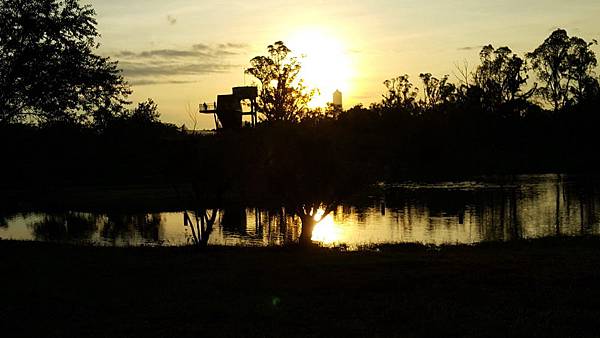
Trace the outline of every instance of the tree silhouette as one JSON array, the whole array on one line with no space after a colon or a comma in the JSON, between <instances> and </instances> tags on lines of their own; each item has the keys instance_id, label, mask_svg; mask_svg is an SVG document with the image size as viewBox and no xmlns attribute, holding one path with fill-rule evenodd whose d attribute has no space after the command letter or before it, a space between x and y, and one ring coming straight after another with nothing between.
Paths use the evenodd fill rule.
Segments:
<instances>
[{"instance_id":1,"label":"tree silhouette","mask_svg":"<svg viewBox=\"0 0 600 338\"><path fill-rule=\"evenodd\" d=\"M416 103L416 98L418 94L418 89L413 87L413 85L410 81L408 75L404 75L384 81L384 84L387 89L387 93L383 95L382 106L384 108L397 110L410 111L414 110Z\"/></svg>"},{"instance_id":2,"label":"tree silhouette","mask_svg":"<svg viewBox=\"0 0 600 338\"><path fill-rule=\"evenodd\" d=\"M423 90L424 96L420 103L423 108L432 110L437 108L440 105L454 100L455 98L456 86L448 81L450 76L446 75L440 79L436 78L430 73L421 73L420 76L424 86Z\"/></svg>"},{"instance_id":3,"label":"tree silhouette","mask_svg":"<svg viewBox=\"0 0 600 338\"><path fill-rule=\"evenodd\" d=\"M116 63L107 58L94 54L98 47L96 39L99 35L96 29L95 13L90 5L80 5L77 0L0 0L0 123L60 121L77 122L89 122L102 119L121 108L130 92L129 87L121 75Z\"/></svg>"},{"instance_id":4,"label":"tree silhouette","mask_svg":"<svg viewBox=\"0 0 600 338\"><path fill-rule=\"evenodd\" d=\"M296 57L289 57L291 51L283 42L280 41L268 46L268 56L258 56L253 58L250 62L252 67L247 69L246 73L253 76L260 81L260 93L258 103L259 111L264 114L265 121L291 121L296 122L302 119L308 111L307 105L315 94L316 90L309 90L303 85L303 80L298 77L302 66Z\"/></svg>"},{"instance_id":5,"label":"tree silhouette","mask_svg":"<svg viewBox=\"0 0 600 338\"><path fill-rule=\"evenodd\" d=\"M553 106L555 112L575 103L582 102L588 94L598 89L598 81L594 76L594 69L597 65L597 60L595 54L590 47L597 43L596 39L589 42L577 37L569 37L567 31L563 29L557 29L538 47L534 51L527 54L532 63L532 67L542 84L539 90L540 96Z\"/></svg>"},{"instance_id":6,"label":"tree silhouette","mask_svg":"<svg viewBox=\"0 0 600 338\"><path fill-rule=\"evenodd\" d=\"M522 102L533 96L534 90L523 92L523 87L528 81L526 62L515 54L514 55L509 47L502 47L495 49L491 44L483 47L480 53L481 65L479 65L474 74L474 84L481 90L483 105L484 109L494 112L506 105L513 105L518 102Z\"/></svg>"},{"instance_id":7,"label":"tree silhouette","mask_svg":"<svg viewBox=\"0 0 600 338\"><path fill-rule=\"evenodd\" d=\"M572 37L571 41L573 45L569 63L572 67L571 76L575 84L569 89L574 99L578 103L582 103L598 95L599 91L599 83L594 71L597 65L597 59L594 51L590 47L598 43L595 39L589 42L577 37Z\"/></svg>"},{"instance_id":8,"label":"tree silhouette","mask_svg":"<svg viewBox=\"0 0 600 338\"><path fill-rule=\"evenodd\" d=\"M192 217L186 210L184 213L184 226L190 228L192 234L191 239L192 243L202 250L208 246L208 242L218 215L218 210L214 209L211 212L207 209L200 209L191 213Z\"/></svg>"},{"instance_id":9,"label":"tree silhouette","mask_svg":"<svg viewBox=\"0 0 600 338\"><path fill-rule=\"evenodd\" d=\"M134 109L131 112L130 118L137 123L143 124L147 124L156 123L160 122L160 115L157 104L150 98L145 101L138 103L138 106Z\"/></svg>"}]
</instances>

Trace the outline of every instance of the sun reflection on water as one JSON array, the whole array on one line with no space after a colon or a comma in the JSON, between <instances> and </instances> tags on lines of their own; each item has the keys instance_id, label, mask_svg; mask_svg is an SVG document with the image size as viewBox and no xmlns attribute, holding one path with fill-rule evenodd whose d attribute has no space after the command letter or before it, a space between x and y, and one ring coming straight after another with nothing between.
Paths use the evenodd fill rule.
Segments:
<instances>
[{"instance_id":1,"label":"sun reflection on water","mask_svg":"<svg viewBox=\"0 0 600 338\"><path fill-rule=\"evenodd\" d=\"M561 235L600 235L600 197L596 192L600 184L596 178L570 178L565 176L558 180L555 175L520 176L511 185L498 185L497 180L475 185L468 182L457 182L449 187L448 183L402 186L391 189L384 204L379 197L360 204L339 205L332 214L325 216L323 210L316 212L315 221L324 219L316 224L311 239L327 247L344 247L354 249L364 245L387 243L462 244L532 238ZM50 213L38 212L8 212L0 215L0 237L4 239L25 240L63 240L74 243L90 243L113 246L150 245L189 245L190 227L185 227L183 212L165 212L160 214L136 213L110 215L99 213L85 213L76 210ZM298 242L302 225L300 218L283 210L247 208L221 209L209 240L209 244L235 246L260 246L281 245ZM581 189L591 183L594 192Z\"/></svg>"},{"instance_id":2,"label":"sun reflection on water","mask_svg":"<svg viewBox=\"0 0 600 338\"><path fill-rule=\"evenodd\" d=\"M339 243L342 237L343 232L341 228L335 223L333 214L328 214L325 218L321 219L324 213L324 210L319 210L314 217L318 222L313 231L312 240L326 244L330 244Z\"/></svg>"}]
</instances>

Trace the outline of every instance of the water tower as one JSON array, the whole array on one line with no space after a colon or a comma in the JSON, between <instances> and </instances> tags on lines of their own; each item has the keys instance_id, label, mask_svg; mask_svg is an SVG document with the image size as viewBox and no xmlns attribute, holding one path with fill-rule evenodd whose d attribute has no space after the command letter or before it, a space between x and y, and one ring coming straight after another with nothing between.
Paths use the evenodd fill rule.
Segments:
<instances>
[{"instance_id":1,"label":"water tower","mask_svg":"<svg viewBox=\"0 0 600 338\"><path fill-rule=\"evenodd\" d=\"M343 108L343 98L342 93L338 90L336 90L333 94L333 100L332 102L335 107L341 109Z\"/></svg>"}]
</instances>

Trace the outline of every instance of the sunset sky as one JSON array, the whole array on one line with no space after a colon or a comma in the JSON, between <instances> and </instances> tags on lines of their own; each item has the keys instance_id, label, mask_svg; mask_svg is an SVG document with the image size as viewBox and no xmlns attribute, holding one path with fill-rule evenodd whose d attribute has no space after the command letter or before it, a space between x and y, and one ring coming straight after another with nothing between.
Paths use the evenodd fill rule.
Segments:
<instances>
[{"instance_id":1,"label":"sunset sky","mask_svg":"<svg viewBox=\"0 0 600 338\"><path fill-rule=\"evenodd\" d=\"M418 73L430 72L438 76L455 73L455 64L466 61L475 66L481 46L490 43L497 47L507 45L520 54L533 50L557 27L566 28L570 34L589 40L600 38L600 3L596 0L511 0L501 1L467 0L446 0L408 1L404 0L334 1L315 0L297 1L268 0L260 1L124 0L88 0L96 9L102 54L118 60L134 91L132 101L140 101L150 97L158 103L164 121L191 126L186 110L196 111L199 103L215 101L217 94L228 94L233 86L251 84L253 80L243 72L252 57L265 54L267 45L282 39L295 53L305 54L307 85L321 88L322 96L316 102L330 101L331 93L337 88L343 91L345 107L360 103L368 104L378 101L384 90L382 81L407 72L418 87ZM210 129L215 126L211 117L205 116L199 120L198 129Z\"/></svg>"}]
</instances>

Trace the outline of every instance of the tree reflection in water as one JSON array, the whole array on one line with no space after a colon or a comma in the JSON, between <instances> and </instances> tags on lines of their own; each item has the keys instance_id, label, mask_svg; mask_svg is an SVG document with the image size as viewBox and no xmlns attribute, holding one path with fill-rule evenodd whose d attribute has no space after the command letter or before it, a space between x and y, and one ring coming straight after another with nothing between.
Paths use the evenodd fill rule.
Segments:
<instances>
[{"instance_id":1,"label":"tree reflection in water","mask_svg":"<svg viewBox=\"0 0 600 338\"><path fill-rule=\"evenodd\" d=\"M8 224L9 216L8 216L4 214L0 214L0 228L8 228Z\"/></svg>"},{"instance_id":2,"label":"tree reflection in water","mask_svg":"<svg viewBox=\"0 0 600 338\"><path fill-rule=\"evenodd\" d=\"M187 206L188 213L139 214L62 212L41 213L4 213L0 215L0 236L4 238L47 241L91 242L112 245L152 245L193 243L205 247L209 242L224 245L275 246L293 243L309 244L314 241L329 245L347 245L351 247L375 243L417 242L437 244L471 243L493 241L504 241L549 236L600 235L600 212L599 180L594 177L558 177L554 174L483 182L456 182L399 184L346 200L317 198L284 202L285 207L272 204L263 209L243 206L214 209ZM186 226L182 227L182 217Z\"/></svg>"},{"instance_id":3,"label":"tree reflection in water","mask_svg":"<svg viewBox=\"0 0 600 338\"><path fill-rule=\"evenodd\" d=\"M214 228L214 225L217 219L218 211L217 209L199 209L196 211L189 212L184 210L184 226L190 228L191 232L191 240L194 245L200 248L206 248L211 234Z\"/></svg>"},{"instance_id":4,"label":"tree reflection in water","mask_svg":"<svg viewBox=\"0 0 600 338\"><path fill-rule=\"evenodd\" d=\"M129 243L136 238L138 234L145 243L160 244L160 229L162 225L162 218L161 214L116 214L112 213L105 216L102 229L100 232L101 237L115 244L119 241Z\"/></svg>"},{"instance_id":5,"label":"tree reflection in water","mask_svg":"<svg viewBox=\"0 0 600 338\"><path fill-rule=\"evenodd\" d=\"M40 241L90 241L92 237L98 230L98 216L90 214L78 213L68 213L64 214L45 215L43 219L30 225L33 232L34 239Z\"/></svg>"},{"instance_id":6,"label":"tree reflection in water","mask_svg":"<svg viewBox=\"0 0 600 338\"><path fill-rule=\"evenodd\" d=\"M330 215L334 211L335 205L334 203L313 202L311 203L303 204L295 208L296 214L301 219L302 228L299 240L299 244L302 246L307 246L313 244L313 234L316 226Z\"/></svg>"},{"instance_id":7,"label":"tree reflection in water","mask_svg":"<svg viewBox=\"0 0 600 338\"><path fill-rule=\"evenodd\" d=\"M221 218L220 221L221 226L224 232L241 236L248 236L247 227L248 224L246 208L240 207L228 207L221 210L220 215Z\"/></svg>"},{"instance_id":8,"label":"tree reflection in water","mask_svg":"<svg viewBox=\"0 0 600 338\"><path fill-rule=\"evenodd\" d=\"M33 239L40 241L79 242L93 242L97 240L115 245L119 243L136 244L144 243L161 244L160 230L162 225L162 214L136 214L132 215L120 214L110 214L106 215L89 213L68 212L57 214L45 214L41 220L37 220L27 226L32 229Z\"/></svg>"}]
</instances>

